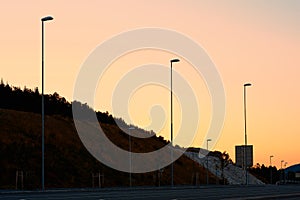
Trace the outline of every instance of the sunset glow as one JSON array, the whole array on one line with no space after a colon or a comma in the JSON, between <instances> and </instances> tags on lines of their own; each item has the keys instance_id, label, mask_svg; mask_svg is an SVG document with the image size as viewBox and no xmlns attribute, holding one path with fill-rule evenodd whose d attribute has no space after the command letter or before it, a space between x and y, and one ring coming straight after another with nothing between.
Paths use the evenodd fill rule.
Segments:
<instances>
[{"instance_id":1,"label":"sunset glow","mask_svg":"<svg viewBox=\"0 0 300 200\"><path fill-rule=\"evenodd\" d=\"M248 144L254 145L254 163L269 165L269 156L274 154L273 164L280 168L280 161L285 160L290 165L299 163L300 141L299 115L300 111L300 84L299 80L300 68L300 0L264 0L240 1L236 0L222 1L212 0L208 1L196 0L177 1L167 0L161 1L157 0L147 1L142 0L112 1L91 0L87 2L66 0L38 1L19 1L13 0L2 2L0 15L1 21L0 44L0 66L1 78L12 86L32 88L41 87L41 18L50 15L55 19L46 25L45 52L45 93L58 93L69 101L72 101L74 85L79 71L86 58L98 45L117 34L134 29L146 27L155 27L173 30L185 35L199 44L207 53L216 66L222 79L226 97L226 113L224 126L219 139L211 149L228 152L233 160L235 156L235 145L244 145L243 84L248 82L252 83L252 87L247 88L247 120ZM170 107L169 90L163 87L145 86L134 93L129 103L129 112L133 122L141 128L151 129L170 140ZM114 61L97 87L95 98L95 110L113 112L110 99L114 88L123 75L135 67L151 63L155 63L169 67L169 60L179 55L155 50L142 50L129 53ZM210 123L212 106L209 92L204 79L196 73L188 61L180 57L181 62L174 64L173 69L188 81L196 95L201 116L193 146L206 146L205 135ZM157 103L161 104L166 118L157 119L162 123L154 124L151 128L151 107ZM174 134L180 128L180 100L174 98ZM174 87L179 87L174 79ZM103 83L106 87L99 87Z\"/></svg>"}]
</instances>

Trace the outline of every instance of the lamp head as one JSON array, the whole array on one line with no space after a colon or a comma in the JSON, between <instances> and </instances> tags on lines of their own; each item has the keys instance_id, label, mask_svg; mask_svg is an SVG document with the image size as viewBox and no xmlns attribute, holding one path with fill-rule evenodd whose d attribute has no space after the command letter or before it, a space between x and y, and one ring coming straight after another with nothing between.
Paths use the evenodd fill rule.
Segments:
<instances>
[{"instance_id":1,"label":"lamp head","mask_svg":"<svg viewBox=\"0 0 300 200\"><path fill-rule=\"evenodd\" d=\"M172 63L175 62L179 62L181 60L177 59L173 59L169 61Z\"/></svg>"},{"instance_id":2,"label":"lamp head","mask_svg":"<svg viewBox=\"0 0 300 200\"><path fill-rule=\"evenodd\" d=\"M212 141L211 139L207 139L207 142Z\"/></svg>"},{"instance_id":3,"label":"lamp head","mask_svg":"<svg viewBox=\"0 0 300 200\"><path fill-rule=\"evenodd\" d=\"M41 20L42 22L47 21L53 20L53 17L51 16L46 16L48 17L43 17Z\"/></svg>"},{"instance_id":4,"label":"lamp head","mask_svg":"<svg viewBox=\"0 0 300 200\"><path fill-rule=\"evenodd\" d=\"M244 87L248 86L252 86L252 84L251 83L247 83L243 85L245 86Z\"/></svg>"}]
</instances>

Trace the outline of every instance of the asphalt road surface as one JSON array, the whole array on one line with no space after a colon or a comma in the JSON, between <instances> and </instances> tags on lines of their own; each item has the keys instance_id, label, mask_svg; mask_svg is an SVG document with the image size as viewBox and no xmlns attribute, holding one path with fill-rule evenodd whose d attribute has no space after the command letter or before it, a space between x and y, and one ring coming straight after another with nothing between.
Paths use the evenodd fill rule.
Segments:
<instances>
[{"instance_id":1,"label":"asphalt road surface","mask_svg":"<svg viewBox=\"0 0 300 200\"><path fill-rule=\"evenodd\" d=\"M195 188L191 187L158 188L118 188L94 190L51 190L43 192L38 192L24 191L20 192L12 191L0 191L0 200L39 200L43 199L48 200L54 200L73 199L77 200L81 199L90 200L106 200L113 199L136 200L134 199L148 200L167 199L178 200L219 199L227 200L236 199L290 199L288 200L300 199L300 185L289 185L271 186L267 185L265 186L210 186L206 187L204 186Z\"/></svg>"}]
</instances>

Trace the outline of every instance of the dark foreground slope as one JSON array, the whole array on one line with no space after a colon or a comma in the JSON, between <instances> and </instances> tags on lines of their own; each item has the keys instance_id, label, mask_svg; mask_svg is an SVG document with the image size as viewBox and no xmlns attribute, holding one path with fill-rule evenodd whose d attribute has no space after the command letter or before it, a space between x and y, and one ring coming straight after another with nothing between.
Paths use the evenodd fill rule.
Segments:
<instances>
[{"instance_id":1,"label":"dark foreground slope","mask_svg":"<svg viewBox=\"0 0 300 200\"><path fill-rule=\"evenodd\" d=\"M130 174L117 171L102 164L92 157L82 144L76 132L72 118L58 115L47 115L45 119L45 182L46 188L75 187L87 187L98 186L98 179L92 178L92 174L100 173L102 175L101 180L102 187L123 186L129 186L128 178ZM24 189L33 189L40 188L41 178L41 115L36 113L4 109L0 109L0 188L15 188L16 184L16 171L23 172L23 181ZM199 174L199 178L198 183L206 183L206 173L204 169L186 157L183 156L174 163L174 184L187 185L193 184L193 178L195 173ZM162 170L161 175L158 171L132 175L132 183L134 186L141 185L170 185L170 167L167 167ZM146 139L132 138L132 150L135 152L149 152L162 147L168 143L161 137L154 136ZM107 123L101 123L101 126L111 140L123 149L128 149L128 135L122 132L116 125ZM21 188L21 177L18 177L18 188ZM210 179L212 183L215 178L211 175Z\"/></svg>"}]
</instances>

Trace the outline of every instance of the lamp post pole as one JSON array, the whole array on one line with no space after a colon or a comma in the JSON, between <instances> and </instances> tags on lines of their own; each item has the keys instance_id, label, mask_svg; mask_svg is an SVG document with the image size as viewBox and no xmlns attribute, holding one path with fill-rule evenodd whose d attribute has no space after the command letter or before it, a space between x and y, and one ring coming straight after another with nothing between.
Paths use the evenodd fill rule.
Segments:
<instances>
[{"instance_id":1,"label":"lamp post pole","mask_svg":"<svg viewBox=\"0 0 300 200\"><path fill-rule=\"evenodd\" d=\"M171 71L171 82L170 80L171 84L171 163L172 161L171 166L171 187L175 186L174 185L174 174L173 157L173 98L172 81L172 66L173 62L178 62L181 60L177 59L172 59L171 61L170 59Z\"/></svg>"},{"instance_id":2,"label":"lamp post pole","mask_svg":"<svg viewBox=\"0 0 300 200\"><path fill-rule=\"evenodd\" d=\"M244 84L244 121L245 119L244 123L245 127L244 129L245 133L245 139L244 156L244 162L245 178L245 184L248 185L248 181L247 166L248 166L247 159L247 150L246 152L247 144L247 134L246 117L246 87L251 86L251 83L248 83Z\"/></svg>"},{"instance_id":3,"label":"lamp post pole","mask_svg":"<svg viewBox=\"0 0 300 200\"><path fill-rule=\"evenodd\" d=\"M131 150L131 130L132 130L136 129L134 127L130 127L129 130L130 130L129 135L129 168L130 166L129 170L130 168L129 177L129 184L131 188L132 184L132 178L131 174L132 166L132 160L131 155L132 157L131 153L132 155Z\"/></svg>"},{"instance_id":4,"label":"lamp post pole","mask_svg":"<svg viewBox=\"0 0 300 200\"><path fill-rule=\"evenodd\" d=\"M208 158L209 154L208 145L209 141L211 141L211 139L207 139L207 150L208 152L206 156L207 157L206 161L207 159L207 166L206 173L207 171L206 175L206 179L208 179L206 181L208 186L209 182L208 169L208 160L209 162Z\"/></svg>"},{"instance_id":5,"label":"lamp post pole","mask_svg":"<svg viewBox=\"0 0 300 200\"><path fill-rule=\"evenodd\" d=\"M286 177L285 170L288 163L289 162L285 162L283 172L284 183L286 184Z\"/></svg>"},{"instance_id":6,"label":"lamp post pole","mask_svg":"<svg viewBox=\"0 0 300 200\"><path fill-rule=\"evenodd\" d=\"M49 16L48 16L41 19L42 25L42 191L46 190L45 189L45 180L44 163L44 149L45 151L44 144L44 23L45 21L49 21L53 20L53 17Z\"/></svg>"},{"instance_id":7,"label":"lamp post pole","mask_svg":"<svg viewBox=\"0 0 300 200\"><path fill-rule=\"evenodd\" d=\"M281 167L280 180L280 184L282 180L283 173L282 162L283 164L284 160L281 160Z\"/></svg>"},{"instance_id":8,"label":"lamp post pole","mask_svg":"<svg viewBox=\"0 0 300 200\"><path fill-rule=\"evenodd\" d=\"M270 184L272 184L272 158L275 156L271 155L270 158Z\"/></svg>"}]
</instances>

